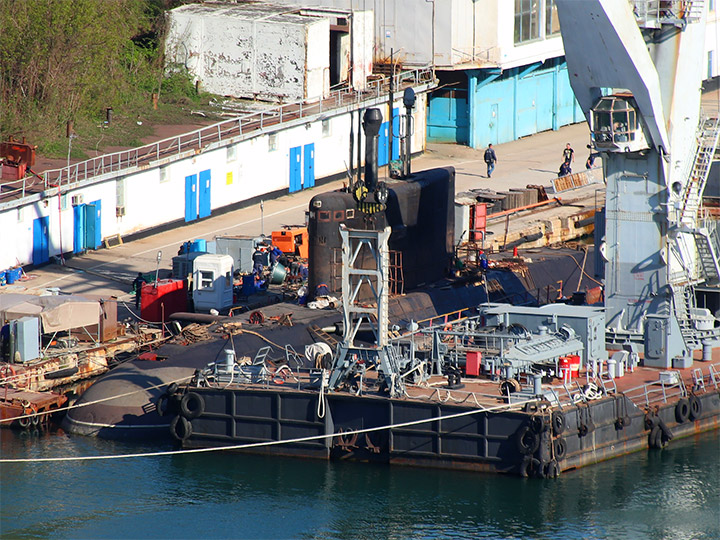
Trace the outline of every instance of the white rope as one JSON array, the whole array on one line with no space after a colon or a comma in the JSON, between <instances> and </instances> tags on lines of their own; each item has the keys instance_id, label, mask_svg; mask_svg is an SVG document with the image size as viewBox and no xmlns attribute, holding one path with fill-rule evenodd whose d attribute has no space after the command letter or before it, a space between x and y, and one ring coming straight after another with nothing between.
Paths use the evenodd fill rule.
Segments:
<instances>
[{"instance_id":1,"label":"white rope","mask_svg":"<svg viewBox=\"0 0 720 540\"><path fill-rule=\"evenodd\" d=\"M265 447L327 439L337 436L337 433L328 434L296 438L277 441L270 441L227 446L192 449L115 455L85 456L42 458L26 458L0 459L0 463L37 463L83 461L91 461L145 457L153 457L186 454L204 453L221 451L240 450ZM464 412L389 425L346 431L342 433L343 436L368 433L413 426L435 421L453 419L488 412L499 412L510 407L510 405L504 404L495 407L483 408ZM515 406L535 401L535 399L513 404Z\"/></svg>"},{"instance_id":2,"label":"white rope","mask_svg":"<svg viewBox=\"0 0 720 540\"><path fill-rule=\"evenodd\" d=\"M93 401L70 405L69 406L37 412L36 416L42 416L84 407L128 396L149 390L155 389L175 383L179 383L191 379L192 375L175 380L166 382L155 385L141 388L129 392L100 399ZM0 419L0 423L8 423L17 420L30 417L35 415L22 415L9 418Z\"/></svg>"}]
</instances>

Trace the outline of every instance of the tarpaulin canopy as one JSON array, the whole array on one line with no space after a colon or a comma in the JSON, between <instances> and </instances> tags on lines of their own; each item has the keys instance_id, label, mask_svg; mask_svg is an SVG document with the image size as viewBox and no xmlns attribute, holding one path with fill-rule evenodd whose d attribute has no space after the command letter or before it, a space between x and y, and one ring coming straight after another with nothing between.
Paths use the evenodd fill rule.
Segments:
<instances>
[{"instance_id":1,"label":"tarpaulin canopy","mask_svg":"<svg viewBox=\"0 0 720 540\"><path fill-rule=\"evenodd\" d=\"M41 296L13 293L0 294L0 317L3 321L16 319L27 316L34 316L39 317L42 325L43 333L49 333L98 324L101 312L100 303L80 297L47 295L49 296Z\"/></svg>"}]
</instances>

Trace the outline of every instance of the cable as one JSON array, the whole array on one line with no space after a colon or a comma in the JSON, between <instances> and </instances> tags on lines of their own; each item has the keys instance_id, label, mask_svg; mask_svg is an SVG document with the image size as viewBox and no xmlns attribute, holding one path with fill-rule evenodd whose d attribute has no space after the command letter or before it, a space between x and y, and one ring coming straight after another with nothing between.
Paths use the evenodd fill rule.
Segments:
<instances>
[{"instance_id":1,"label":"cable","mask_svg":"<svg viewBox=\"0 0 720 540\"><path fill-rule=\"evenodd\" d=\"M94 401L71 405L64 407L44 411L40 411L36 414L39 416L47 415L79 408L132 395L144 391L155 389L175 383L179 383L191 379L193 375L190 375L182 378L147 387L140 388L126 393L99 399ZM0 424L28 417L33 415L23 415L10 418L6 418L0 419Z\"/></svg>"},{"instance_id":2,"label":"cable","mask_svg":"<svg viewBox=\"0 0 720 540\"><path fill-rule=\"evenodd\" d=\"M265 447L327 439L337 436L337 432L323 435L310 436L291 439L215 447L168 451L152 452L118 455L84 456L45 458L22 458L0 459L0 463L37 463L83 461L93 461L145 457L153 457L186 454L204 453ZM510 405L506 404L442 416L436 416L424 419L376 427L360 429L343 432L342 436L369 433L413 426L433 422L463 417L488 412L497 412L517 406L536 401L535 398Z\"/></svg>"},{"instance_id":3,"label":"cable","mask_svg":"<svg viewBox=\"0 0 720 540\"><path fill-rule=\"evenodd\" d=\"M585 271L580 265L575 258L571 255L565 255L565 257L567 257L571 258L576 265L580 269L582 274L589 279L594 282L601 286L603 285L603 283L593 278L588 274Z\"/></svg>"}]
</instances>

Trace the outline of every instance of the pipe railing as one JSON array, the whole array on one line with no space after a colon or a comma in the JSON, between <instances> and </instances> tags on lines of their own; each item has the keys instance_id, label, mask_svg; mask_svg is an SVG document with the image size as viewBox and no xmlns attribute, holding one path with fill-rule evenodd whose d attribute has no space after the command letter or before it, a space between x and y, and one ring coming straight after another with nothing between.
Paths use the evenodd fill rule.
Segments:
<instances>
[{"instance_id":1,"label":"pipe railing","mask_svg":"<svg viewBox=\"0 0 720 540\"><path fill-rule=\"evenodd\" d=\"M42 175L46 188L51 187L64 186L106 174L115 173L173 157L188 152L202 150L204 146L287 122L313 116L317 116L338 108L356 106L363 102L379 98L389 86L389 77L369 82L366 89L362 91L343 89L334 90L326 97L310 103L300 102L279 105L267 110L249 113L183 134L140 147L103 155L62 168L44 171ZM432 70L429 66L396 74L394 80L396 87L401 84L417 85L428 84L434 81Z\"/></svg>"}]
</instances>

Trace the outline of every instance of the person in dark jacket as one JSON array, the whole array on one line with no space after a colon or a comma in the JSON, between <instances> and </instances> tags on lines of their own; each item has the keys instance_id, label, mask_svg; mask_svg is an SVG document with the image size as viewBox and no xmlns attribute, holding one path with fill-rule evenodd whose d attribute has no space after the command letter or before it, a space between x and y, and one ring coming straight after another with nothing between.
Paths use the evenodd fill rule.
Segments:
<instances>
[{"instance_id":1,"label":"person in dark jacket","mask_svg":"<svg viewBox=\"0 0 720 540\"><path fill-rule=\"evenodd\" d=\"M133 282L133 288L135 292L135 303L136 309L140 309L142 288L145 283L147 282L140 271L137 276Z\"/></svg>"},{"instance_id":2,"label":"person in dark jacket","mask_svg":"<svg viewBox=\"0 0 720 540\"><path fill-rule=\"evenodd\" d=\"M265 254L261 251L259 247L256 247L255 251L252 256L253 266L253 274L259 275L263 272L264 268L265 258Z\"/></svg>"},{"instance_id":3,"label":"person in dark jacket","mask_svg":"<svg viewBox=\"0 0 720 540\"><path fill-rule=\"evenodd\" d=\"M497 159L495 152L491 144L489 144L484 154L484 160L487 165L487 175L490 179L495 166Z\"/></svg>"}]
</instances>

